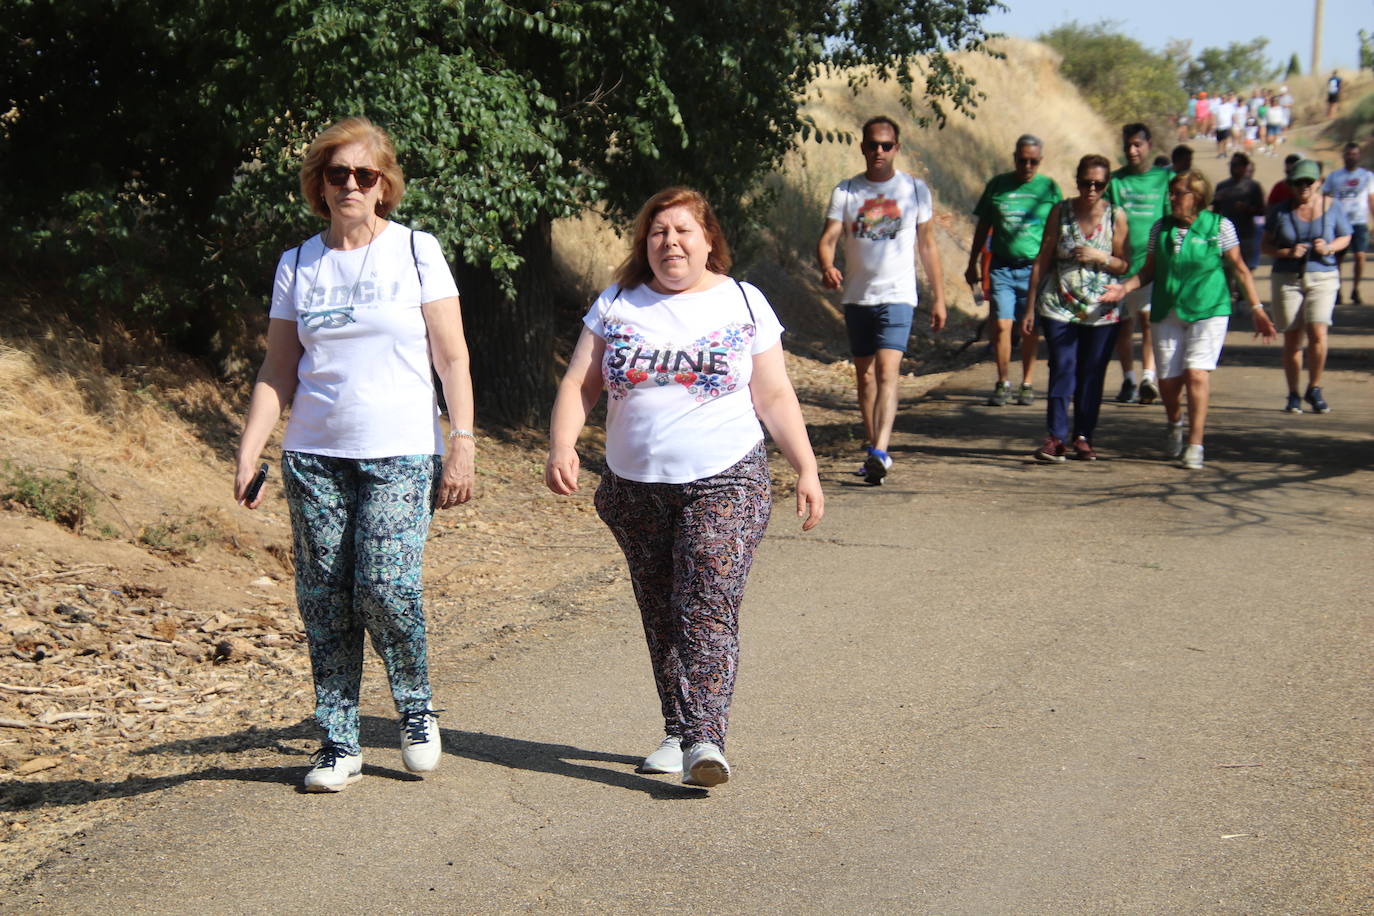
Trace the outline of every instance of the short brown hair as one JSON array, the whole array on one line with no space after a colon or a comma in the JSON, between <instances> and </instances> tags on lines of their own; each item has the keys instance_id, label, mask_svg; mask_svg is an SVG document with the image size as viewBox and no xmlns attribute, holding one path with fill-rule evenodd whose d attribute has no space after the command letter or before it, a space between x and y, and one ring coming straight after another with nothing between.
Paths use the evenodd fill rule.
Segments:
<instances>
[{"instance_id":1,"label":"short brown hair","mask_svg":"<svg viewBox=\"0 0 1374 916\"><path fill-rule=\"evenodd\" d=\"M376 206L376 215L385 218L399 205L405 190L405 182L391 139L385 131L365 117L350 117L334 123L315 138L308 149L300 169L300 191L313 213L327 220L331 215L323 199L323 171L336 149L357 142L367 147L375 158L375 166L382 172L383 188Z\"/></svg>"},{"instance_id":2,"label":"short brown hair","mask_svg":"<svg viewBox=\"0 0 1374 916\"><path fill-rule=\"evenodd\" d=\"M685 206L702 227L711 250L706 263L707 270L717 274L727 274L733 262L729 246L713 209L702 194L688 187L676 186L664 189L653 196L643 205L634 219L630 252L616 270L615 279L622 289L632 289L650 281L654 277L647 253L647 242L651 225L656 216L663 211L678 206Z\"/></svg>"},{"instance_id":3,"label":"short brown hair","mask_svg":"<svg viewBox=\"0 0 1374 916\"><path fill-rule=\"evenodd\" d=\"M1107 175L1109 182L1111 175L1111 163L1106 157L1099 154L1089 154L1082 157L1079 162L1075 174L1076 179L1082 178L1089 169L1100 168L1104 170Z\"/></svg>"},{"instance_id":4,"label":"short brown hair","mask_svg":"<svg viewBox=\"0 0 1374 916\"><path fill-rule=\"evenodd\" d=\"M1196 197L1198 211L1200 212L1210 206L1212 199L1212 188L1208 180L1200 170L1190 169L1177 174L1168 184L1171 189L1176 185L1181 184Z\"/></svg>"}]
</instances>

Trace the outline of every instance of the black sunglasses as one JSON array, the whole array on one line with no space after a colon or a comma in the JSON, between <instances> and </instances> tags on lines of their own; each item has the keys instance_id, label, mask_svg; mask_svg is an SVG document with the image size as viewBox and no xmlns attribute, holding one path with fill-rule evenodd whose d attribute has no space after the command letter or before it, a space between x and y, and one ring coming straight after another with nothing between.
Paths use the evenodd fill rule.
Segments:
<instances>
[{"instance_id":1,"label":"black sunglasses","mask_svg":"<svg viewBox=\"0 0 1374 916\"><path fill-rule=\"evenodd\" d=\"M895 148L896 142L863 141L862 148L866 151L871 152L880 149L885 152L889 152Z\"/></svg>"},{"instance_id":2,"label":"black sunglasses","mask_svg":"<svg viewBox=\"0 0 1374 916\"><path fill-rule=\"evenodd\" d=\"M1016 156L1014 161L1018 165L1039 165L1041 162L1041 158L1036 158Z\"/></svg>"},{"instance_id":3,"label":"black sunglasses","mask_svg":"<svg viewBox=\"0 0 1374 916\"><path fill-rule=\"evenodd\" d=\"M365 190L374 187L383 175L380 170L362 167L352 168L345 166L338 165L324 167L323 174L326 182L332 186L339 187L345 187L350 175L354 176L358 187Z\"/></svg>"},{"instance_id":4,"label":"black sunglasses","mask_svg":"<svg viewBox=\"0 0 1374 916\"><path fill-rule=\"evenodd\" d=\"M1091 180L1079 179L1076 184L1079 188L1095 190L1103 190L1107 185L1108 181Z\"/></svg>"}]
</instances>

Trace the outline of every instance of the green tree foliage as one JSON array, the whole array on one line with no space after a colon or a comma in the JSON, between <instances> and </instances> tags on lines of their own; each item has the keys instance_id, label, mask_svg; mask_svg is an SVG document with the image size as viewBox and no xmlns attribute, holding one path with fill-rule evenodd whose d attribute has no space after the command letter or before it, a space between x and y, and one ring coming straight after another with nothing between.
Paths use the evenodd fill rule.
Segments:
<instances>
[{"instance_id":1,"label":"green tree foliage","mask_svg":"<svg viewBox=\"0 0 1374 916\"><path fill-rule=\"evenodd\" d=\"M1374 35L1369 34L1366 30L1360 28L1358 32L1359 46L1359 69L1364 70L1374 70Z\"/></svg>"},{"instance_id":2,"label":"green tree foliage","mask_svg":"<svg viewBox=\"0 0 1374 916\"><path fill-rule=\"evenodd\" d=\"M764 1L725 4L685 0L111 0L105 3L12 0L0 21L1 163L26 180L0 185L5 264L28 275L62 276L81 305L145 312L195 352L221 351L242 334L244 314L260 313L276 254L322 227L298 198L296 171L306 144L324 125L349 114L366 114L393 133L409 185L398 219L433 232L456 260L483 410L522 423L546 406L553 348L551 221L594 203L623 221L647 195L670 183L691 183L707 193L738 232L764 176L809 130L798 110L809 81L827 68L865 65L864 77L898 81L908 98L930 104L936 121L976 103L976 91L950 54L983 46L981 19L996 0Z\"/></svg>"},{"instance_id":3,"label":"green tree foliage","mask_svg":"<svg viewBox=\"0 0 1374 916\"><path fill-rule=\"evenodd\" d=\"M1300 59L1295 51L1290 57L1289 61L1285 70L1284 75L1285 79L1301 75L1302 71Z\"/></svg>"},{"instance_id":4,"label":"green tree foliage","mask_svg":"<svg viewBox=\"0 0 1374 916\"><path fill-rule=\"evenodd\" d=\"M1205 90L1211 92L1246 91L1253 87L1260 86L1278 77L1280 71L1267 56L1268 38L1260 37L1247 42L1232 42L1225 48L1205 48L1194 58L1186 62L1181 72L1183 86L1190 93Z\"/></svg>"},{"instance_id":5,"label":"green tree foliage","mask_svg":"<svg viewBox=\"0 0 1374 916\"><path fill-rule=\"evenodd\" d=\"M1080 89L1091 105L1111 122L1154 121L1180 111L1187 101L1175 75L1175 68L1166 54L1150 50L1139 42L1119 32L1119 24L1107 21L1086 25L1071 21L1039 36L1039 40L1058 51L1063 59L1061 72Z\"/></svg>"}]
</instances>

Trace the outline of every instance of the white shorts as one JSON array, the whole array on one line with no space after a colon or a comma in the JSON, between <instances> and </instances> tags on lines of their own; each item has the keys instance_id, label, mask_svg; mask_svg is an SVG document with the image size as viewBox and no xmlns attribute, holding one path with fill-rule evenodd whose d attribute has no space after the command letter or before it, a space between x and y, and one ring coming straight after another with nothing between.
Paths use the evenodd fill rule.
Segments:
<instances>
[{"instance_id":1,"label":"white shorts","mask_svg":"<svg viewBox=\"0 0 1374 916\"><path fill-rule=\"evenodd\" d=\"M1139 314L1150 315L1150 301L1153 283L1143 286L1123 297L1119 312L1122 320L1132 319ZM1129 334L1131 329L1127 328L1123 332Z\"/></svg>"},{"instance_id":2,"label":"white shorts","mask_svg":"<svg viewBox=\"0 0 1374 916\"><path fill-rule=\"evenodd\" d=\"M1188 369L1210 371L1215 369L1222 349L1230 316L1219 316L1188 323L1180 319L1172 313L1160 321L1153 324L1153 346L1159 378L1168 379L1180 376Z\"/></svg>"},{"instance_id":3,"label":"white shorts","mask_svg":"<svg viewBox=\"0 0 1374 916\"><path fill-rule=\"evenodd\" d=\"M1336 296L1339 289L1339 275L1337 271L1310 271L1302 274L1292 273L1272 273L1272 294L1276 323L1280 331L1294 330L1308 324L1331 324Z\"/></svg>"}]
</instances>

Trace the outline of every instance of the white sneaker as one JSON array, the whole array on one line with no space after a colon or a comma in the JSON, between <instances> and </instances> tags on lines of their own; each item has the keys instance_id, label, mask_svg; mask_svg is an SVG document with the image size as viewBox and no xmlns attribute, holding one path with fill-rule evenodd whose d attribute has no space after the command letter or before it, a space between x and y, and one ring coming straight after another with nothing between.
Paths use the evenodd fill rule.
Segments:
<instances>
[{"instance_id":1,"label":"white sneaker","mask_svg":"<svg viewBox=\"0 0 1374 916\"><path fill-rule=\"evenodd\" d=\"M441 753L441 741L437 723L437 713L431 709L422 712L409 714L402 717L400 728L403 764L410 773L423 773L432 771L437 767Z\"/></svg>"},{"instance_id":2,"label":"white sneaker","mask_svg":"<svg viewBox=\"0 0 1374 916\"><path fill-rule=\"evenodd\" d=\"M1204 463L1203 458L1204 451L1203 446L1189 444L1184 448L1180 462L1182 468L1193 470L1202 468Z\"/></svg>"},{"instance_id":3,"label":"white sneaker","mask_svg":"<svg viewBox=\"0 0 1374 916\"><path fill-rule=\"evenodd\" d=\"M659 746L644 759L636 771L642 774L676 774L681 772L683 768L683 754L681 750L681 739L677 736L668 735L664 737Z\"/></svg>"},{"instance_id":4,"label":"white sneaker","mask_svg":"<svg viewBox=\"0 0 1374 916\"><path fill-rule=\"evenodd\" d=\"M304 789L309 792L338 792L362 777L362 759L360 753L349 753L341 745L327 743L309 757L313 766L307 773L304 780Z\"/></svg>"},{"instance_id":5,"label":"white sneaker","mask_svg":"<svg viewBox=\"0 0 1374 916\"><path fill-rule=\"evenodd\" d=\"M1168 458L1178 458L1182 455L1184 448L1184 436L1186 425L1181 421L1176 424L1171 423L1167 425L1165 452Z\"/></svg>"},{"instance_id":6,"label":"white sneaker","mask_svg":"<svg viewBox=\"0 0 1374 916\"><path fill-rule=\"evenodd\" d=\"M720 749L708 742L697 742L689 747L684 754L684 771L682 783L689 786L710 787L722 784L728 781L730 774L729 766Z\"/></svg>"}]
</instances>

